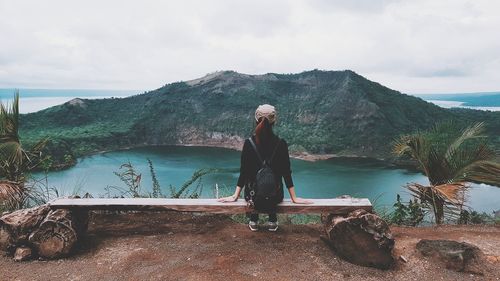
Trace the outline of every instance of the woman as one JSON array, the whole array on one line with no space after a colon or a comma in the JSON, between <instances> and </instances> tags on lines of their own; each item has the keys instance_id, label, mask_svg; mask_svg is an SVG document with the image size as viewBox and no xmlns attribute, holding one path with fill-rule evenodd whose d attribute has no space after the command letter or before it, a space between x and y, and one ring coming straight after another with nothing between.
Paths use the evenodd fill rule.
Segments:
<instances>
[{"instance_id":1,"label":"woman","mask_svg":"<svg viewBox=\"0 0 500 281\"><path fill-rule=\"evenodd\" d=\"M250 139L245 140L241 156L240 176L234 194L228 197L220 198L219 202L234 202L239 198L242 187L245 187L245 200L248 201L251 199L249 187L255 181L256 175L262 165L259 157L266 159L270 159L270 166L274 174L278 179L279 188L278 191L278 203L284 199L282 177L284 180L292 201L297 204L308 204L312 203L311 201L296 197L293 181L292 182L288 146L286 141L279 138L274 134L272 129L277 117L275 108L269 104L259 105L255 113L256 126L255 133ZM278 227L276 212L273 212L269 214L269 221L267 227L269 231L276 231ZM258 231L258 212L250 213L249 227L251 231ZM258 155L253 146L252 141L256 147L260 154Z\"/></svg>"}]
</instances>

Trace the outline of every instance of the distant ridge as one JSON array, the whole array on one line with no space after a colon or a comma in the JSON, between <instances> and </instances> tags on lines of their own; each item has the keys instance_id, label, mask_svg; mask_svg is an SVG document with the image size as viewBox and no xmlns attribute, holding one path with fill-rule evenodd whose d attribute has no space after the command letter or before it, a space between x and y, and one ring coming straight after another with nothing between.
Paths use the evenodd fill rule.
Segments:
<instances>
[{"instance_id":1,"label":"distant ridge","mask_svg":"<svg viewBox=\"0 0 500 281\"><path fill-rule=\"evenodd\" d=\"M313 70L295 74L281 74L271 73L260 75L241 74L234 71L221 71L193 80L168 84L161 88L131 97L70 102L35 113L23 115L21 133L24 140L31 141L48 135L54 141L52 150L55 154L70 153L79 156L94 152L139 146L185 144L229 147L237 149L241 148L243 139L252 134L254 126L253 113L258 104L268 103L275 105L278 111L277 133L289 143L291 151L296 153L305 152L315 154L334 154L340 156L353 156L390 158L391 141L401 134L429 128L438 122L451 119L456 122L466 124L477 121L485 121L494 141L500 143L500 113L485 112L463 109L444 109L413 96L402 94L365 78L350 70L338 71L325 71Z\"/></svg>"}]
</instances>

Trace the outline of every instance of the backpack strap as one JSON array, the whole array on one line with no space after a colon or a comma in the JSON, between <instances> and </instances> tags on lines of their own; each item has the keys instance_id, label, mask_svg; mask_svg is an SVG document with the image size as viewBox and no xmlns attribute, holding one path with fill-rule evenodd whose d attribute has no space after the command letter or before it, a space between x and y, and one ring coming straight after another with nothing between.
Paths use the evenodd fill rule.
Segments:
<instances>
[{"instance_id":1,"label":"backpack strap","mask_svg":"<svg viewBox=\"0 0 500 281\"><path fill-rule=\"evenodd\" d=\"M264 163L264 161L259 152L256 145L250 136L249 140L253 148L257 155L260 162L263 163ZM275 147L272 154L271 158L269 160L269 165L271 164L272 160L273 160L276 153L278 147L279 147L281 141L282 140L278 138L278 142Z\"/></svg>"},{"instance_id":2,"label":"backpack strap","mask_svg":"<svg viewBox=\"0 0 500 281\"><path fill-rule=\"evenodd\" d=\"M269 161L269 165L271 164L272 160L273 160L277 150L281 142L281 140L282 139L278 138L278 141L275 147L271 157Z\"/></svg>"},{"instance_id":3,"label":"backpack strap","mask_svg":"<svg viewBox=\"0 0 500 281\"><path fill-rule=\"evenodd\" d=\"M253 148L257 155L260 162L263 163L265 162L263 161L261 156L254 142L250 136L249 140Z\"/></svg>"}]
</instances>

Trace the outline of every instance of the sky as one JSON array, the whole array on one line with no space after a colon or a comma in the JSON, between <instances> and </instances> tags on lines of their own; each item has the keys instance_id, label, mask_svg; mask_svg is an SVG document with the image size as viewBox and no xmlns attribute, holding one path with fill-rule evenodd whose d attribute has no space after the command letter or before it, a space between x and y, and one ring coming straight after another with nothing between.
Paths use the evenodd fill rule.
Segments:
<instances>
[{"instance_id":1,"label":"sky","mask_svg":"<svg viewBox=\"0 0 500 281\"><path fill-rule=\"evenodd\" d=\"M500 1L426 0L413 1L397 0L320 0L296 1L264 0L240 1L236 0L182 1L69 0L53 1L0 0L0 88L51 88L152 90L168 83L195 79L218 70L230 70L250 74L279 73L295 73L313 69L328 70L353 70L369 79L405 93L446 93L500 91Z\"/></svg>"}]
</instances>

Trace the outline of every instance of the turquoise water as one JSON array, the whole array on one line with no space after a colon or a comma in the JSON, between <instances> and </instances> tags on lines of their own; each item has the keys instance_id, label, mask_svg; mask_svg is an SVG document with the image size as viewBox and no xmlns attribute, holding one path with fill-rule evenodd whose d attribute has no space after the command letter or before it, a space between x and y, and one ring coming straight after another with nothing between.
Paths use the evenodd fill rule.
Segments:
<instances>
[{"instance_id":1,"label":"turquoise water","mask_svg":"<svg viewBox=\"0 0 500 281\"><path fill-rule=\"evenodd\" d=\"M481 110L496 111L500 111L500 92L485 92L481 93L480 92L476 93L467 93L445 94L414 94L414 95L439 106L445 108L467 108Z\"/></svg>"},{"instance_id":2,"label":"turquoise water","mask_svg":"<svg viewBox=\"0 0 500 281\"><path fill-rule=\"evenodd\" d=\"M130 161L142 175L141 185L144 192L151 191L151 178L147 162L147 158L152 160L162 189L165 194L169 193L169 185L179 186L191 177L194 171L201 168L239 168L240 152L221 148L167 146L165 147L145 148L112 152L82 158L75 167L64 171L53 172L49 173L49 185L56 188L67 195L76 190L81 194L88 192L96 196L106 196L106 187L111 186L125 187L112 171L118 171L121 164ZM375 160L363 159L344 159L309 162L292 159L292 174L298 195L302 197L313 198L331 198L346 194L358 197L367 197L378 206L389 206L393 204L398 193L406 200L410 196L402 186L409 182L414 182L426 184L427 180L423 175L402 169L395 169ZM469 192L469 205L476 210L489 212L500 209L500 188L485 186L474 185ZM202 197L211 198L215 197L215 183L221 188L221 193L228 194L233 192L239 173L219 173L205 176L202 180Z\"/></svg>"}]
</instances>

